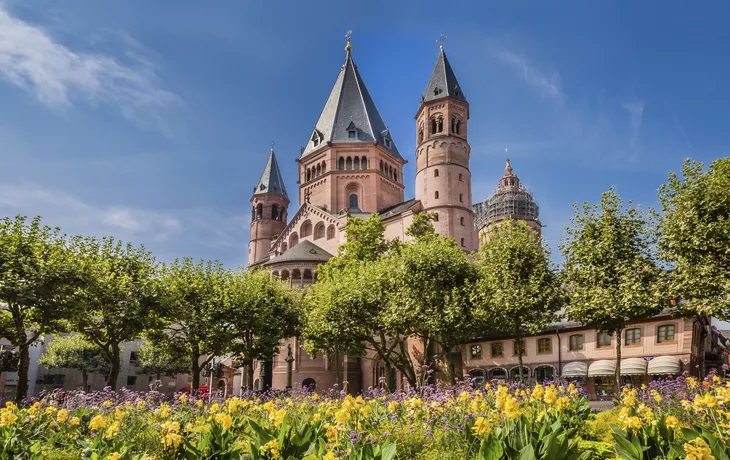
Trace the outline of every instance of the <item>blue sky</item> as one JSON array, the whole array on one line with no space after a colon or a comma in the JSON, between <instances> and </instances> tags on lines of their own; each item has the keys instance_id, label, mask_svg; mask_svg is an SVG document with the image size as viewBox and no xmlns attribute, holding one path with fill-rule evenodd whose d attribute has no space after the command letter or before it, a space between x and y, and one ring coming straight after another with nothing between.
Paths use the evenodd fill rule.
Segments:
<instances>
[{"instance_id":1,"label":"blue sky","mask_svg":"<svg viewBox=\"0 0 730 460\"><path fill-rule=\"evenodd\" d=\"M353 57L402 154L410 161L405 168L406 198L413 197L415 131L413 118L437 55L439 33L447 34L446 52L471 105L470 136L474 202L487 198L503 172L506 147L517 174L539 200L546 241L555 247L577 201L598 201L601 192L615 184L623 197L647 205L656 204L656 189L686 156L707 162L729 154L730 141L726 122L730 119L730 31L728 2L519 2L308 2L93 0L0 0L0 215L39 215L70 233L109 235L145 245L164 261L180 256L219 259L230 267L246 262L250 194L264 165L272 139L296 209L296 157L309 136L344 58L344 33L352 28Z\"/></svg>"}]
</instances>

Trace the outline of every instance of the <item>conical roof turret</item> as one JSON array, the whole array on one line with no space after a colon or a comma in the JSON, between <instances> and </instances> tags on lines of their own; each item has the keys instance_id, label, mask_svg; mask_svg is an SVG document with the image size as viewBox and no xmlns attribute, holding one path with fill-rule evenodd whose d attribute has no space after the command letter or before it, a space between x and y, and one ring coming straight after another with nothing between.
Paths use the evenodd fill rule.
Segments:
<instances>
[{"instance_id":1,"label":"conical roof turret","mask_svg":"<svg viewBox=\"0 0 730 460\"><path fill-rule=\"evenodd\" d=\"M352 47L348 36L345 61L341 68L336 80L309 140L302 151L302 158L330 143L371 143L376 142L387 149L397 157L402 159L397 148L391 137L386 124L379 113L352 58Z\"/></svg>"},{"instance_id":2,"label":"conical roof turret","mask_svg":"<svg viewBox=\"0 0 730 460\"><path fill-rule=\"evenodd\" d=\"M467 102L465 95L459 84L454 72L446 56L443 45L440 48L439 54L422 101L426 102L448 97L451 97L460 101Z\"/></svg>"},{"instance_id":3,"label":"conical roof turret","mask_svg":"<svg viewBox=\"0 0 730 460\"><path fill-rule=\"evenodd\" d=\"M270 155L267 162L260 179L254 190L254 195L269 193L282 195L288 199L288 196L285 188L283 179L275 156L273 142L270 153Z\"/></svg>"}]
</instances>

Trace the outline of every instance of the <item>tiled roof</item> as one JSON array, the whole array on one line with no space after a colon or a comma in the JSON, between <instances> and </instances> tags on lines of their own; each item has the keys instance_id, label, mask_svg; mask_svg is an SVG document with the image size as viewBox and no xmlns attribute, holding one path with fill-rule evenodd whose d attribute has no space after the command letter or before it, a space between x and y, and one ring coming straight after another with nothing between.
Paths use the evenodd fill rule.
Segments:
<instances>
[{"instance_id":1,"label":"tiled roof","mask_svg":"<svg viewBox=\"0 0 730 460\"><path fill-rule=\"evenodd\" d=\"M442 47L441 47L438 58L422 100L427 101L431 101L447 97L451 97L460 101L467 102L465 95L459 84Z\"/></svg>"},{"instance_id":2,"label":"tiled roof","mask_svg":"<svg viewBox=\"0 0 730 460\"><path fill-rule=\"evenodd\" d=\"M268 160L261 177L254 190L254 195L268 193L272 193L282 195L288 198L284 183L273 149L272 149Z\"/></svg>"},{"instance_id":3,"label":"tiled roof","mask_svg":"<svg viewBox=\"0 0 730 460\"><path fill-rule=\"evenodd\" d=\"M345 62L341 68L335 83L317 122L315 128L302 152L301 157L305 157L328 143L371 143L376 142L387 149L398 158L402 158L394 142L366 87L348 50ZM320 138L315 146L315 137Z\"/></svg>"},{"instance_id":4,"label":"tiled roof","mask_svg":"<svg viewBox=\"0 0 730 460\"><path fill-rule=\"evenodd\" d=\"M415 198L395 205L390 207L383 210L378 214L381 219L386 219L400 214L412 208L419 201Z\"/></svg>"},{"instance_id":5,"label":"tiled roof","mask_svg":"<svg viewBox=\"0 0 730 460\"><path fill-rule=\"evenodd\" d=\"M286 262L325 262L334 256L333 255L324 250L309 240L302 240L296 245L285 252L281 255L268 260L264 265L271 265Z\"/></svg>"}]
</instances>

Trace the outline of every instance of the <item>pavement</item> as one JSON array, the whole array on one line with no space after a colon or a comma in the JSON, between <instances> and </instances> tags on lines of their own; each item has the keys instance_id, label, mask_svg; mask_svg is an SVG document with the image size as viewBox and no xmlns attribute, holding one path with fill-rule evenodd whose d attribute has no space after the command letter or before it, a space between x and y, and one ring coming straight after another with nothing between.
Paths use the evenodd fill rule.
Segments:
<instances>
[{"instance_id":1,"label":"pavement","mask_svg":"<svg viewBox=\"0 0 730 460\"><path fill-rule=\"evenodd\" d=\"M613 401L609 400L607 401L589 401L590 406L594 412L600 412L606 410L611 409L614 405Z\"/></svg>"}]
</instances>

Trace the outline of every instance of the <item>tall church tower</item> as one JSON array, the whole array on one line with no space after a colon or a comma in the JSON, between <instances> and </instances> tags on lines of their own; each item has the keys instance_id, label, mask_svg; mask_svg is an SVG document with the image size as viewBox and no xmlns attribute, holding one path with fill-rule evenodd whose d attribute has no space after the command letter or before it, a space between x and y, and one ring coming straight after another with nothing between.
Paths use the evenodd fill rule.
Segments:
<instances>
[{"instance_id":1,"label":"tall church tower","mask_svg":"<svg viewBox=\"0 0 730 460\"><path fill-rule=\"evenodd\" d=\"M416 116L417 143L416 156L416 185L415 196L422 204L424 211L435 214L433 225L439 234L453 237L459 246L466 251L478 250L478 241L474 227L474 216L472 208L471 185L471 176L469 167L470 147L467 140L469 112L469 105L446 56L442 45L433 71Z\"/></svg>"},{"instance_id":2,"label":"tall church tower","mask_svg":"<svg viewBox=\"0 0 730 460\"><path fill-rule=\"evenodd\" d=\"M251 200L252 206L252 214L250 228L250 236L248 260L249 266L268 257L272 240L286 227L289 201L282 176L276 159L272 142L271 153L258 183L254 189Z\"/></svg>"}]
</instances>

